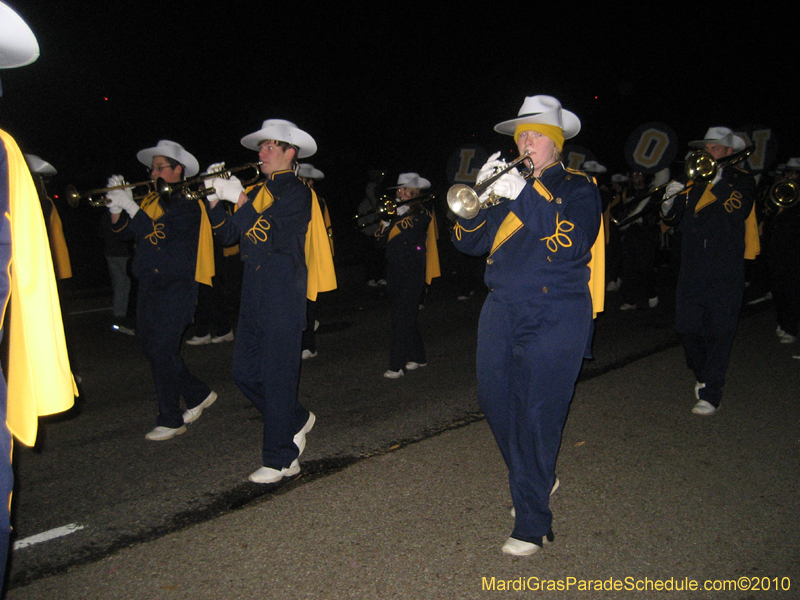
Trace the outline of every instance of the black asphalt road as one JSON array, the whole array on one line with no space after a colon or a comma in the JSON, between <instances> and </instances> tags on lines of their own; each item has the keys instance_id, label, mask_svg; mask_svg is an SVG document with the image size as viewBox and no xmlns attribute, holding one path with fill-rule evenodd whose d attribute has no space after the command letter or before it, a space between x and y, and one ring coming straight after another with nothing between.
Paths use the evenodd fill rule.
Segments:
<instances>
[{"instance_id":1,"label":"black asphalt road","mask_svg":"<svg viewBox=\"0 0 800 600\"><path fill-rule=\"evenodd\" d=\"M760 304L743 315L722 410L711 419L691 415L694 381L674 337L669 277L664 279L659 307L622 313L614 293L607 296L607 311L597 319L593 361L587 361L576 393L558 467L563 486L554 500L557 544L530 562L504 558L498 550L511 528L505 471L477 407L474 368L475 334L482 294L457 302L455 279L448 275L433 283L421 319L430 364L396 381L382 378L388 359L388 313L383 293L363 286L356 268L339 272L340 290L320 296L319 356L304 362L299 395L318 420L303 457L303 476L283 485L261 486L249 483L246 476L260 465L260 416L229 380L232 343L185 348L186 361L221 397L184 435L167 442L147 442L143 435L154 426L155 404L149 370L134 339L111 331L105 295L81 295L64 301L72 367L82 377L80 401L70 414L45 420L36 449L16 448L15 539L18 545L41 533L70 526L75 532L13 551L8 598L448 598L491 597L481 581L536 576L555 578L778 578L791 578L790 592L726 592L707 596L737 598L800 597L800 528L797 517L799 440L800 346L778 344L770 304ZM573 591L558 597L622 597Z\"/></svg>"}]
</instances>

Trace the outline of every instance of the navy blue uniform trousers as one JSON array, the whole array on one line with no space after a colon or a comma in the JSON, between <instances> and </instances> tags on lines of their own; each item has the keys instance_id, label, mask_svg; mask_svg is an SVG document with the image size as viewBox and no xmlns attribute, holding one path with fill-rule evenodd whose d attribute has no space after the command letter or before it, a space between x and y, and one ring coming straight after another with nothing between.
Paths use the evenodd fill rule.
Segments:
<instances>
[{"instance_id":1,"label":"navy blue uniform trousers","mask_svg":"<svg viewBox=\"0 0 800 600\"><path fill-rule=\"evenodd\" d=\"M495 302L490 293L483 307L479 321L477 358L478 392L480 406L490 426L509 471L510 489L517 516L511 537L540 544L542 538L551 532L552 514L549 508L549 493L554 482L554 472L562 434L592 323L591 299L588 294L576 294L572 297L513 303Z\"/></svg>"},{"instance_id":2,"label":"navy blue uniform trousers","mask_svg":"<svg viewBox=\"0 0 800 600\"><path fill-rule=\"evenodd\" d=\"M148 275L139 278L137 301L137 326L136 335L143 352L150 363L158 402L157 425L172 428L183 427L183 413L180 407L180 396L184 398L187 408L195 408L212 392L208 385L190 373L180 353L182 335L193 317L199 284L192 278Z\"/></svg>"}]
</instances>

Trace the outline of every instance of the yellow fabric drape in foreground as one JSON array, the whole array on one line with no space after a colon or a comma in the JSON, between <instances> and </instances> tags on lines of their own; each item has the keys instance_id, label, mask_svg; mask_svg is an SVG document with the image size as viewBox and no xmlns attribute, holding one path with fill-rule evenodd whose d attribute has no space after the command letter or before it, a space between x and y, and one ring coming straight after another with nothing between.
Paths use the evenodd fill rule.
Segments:
<instances>
[{"instance_id":1,"label":"yellow fabric drape in foreground","mask_svg":"<svg viewBox=\"0 0 800 600\"><path fill-rule=\"evenodd\" d=\"M201 210L201 221L198 242L195 280L201 283L212 286L212 279L215 274L215 267L213 241L213 231L203 201L197 200ZM155 222L164 215L164 211L159 202L159 194L154 192L146 196L139 207Z\"/></svg>"},{"instance_id":2,"label":"yellow fabric drape in foreground","mask_svg":"<svg viewBox=\"0 0 800 600\"><path fill-rule=\"evenodd\" d=\"M333 260L332 247L323 215L315 192L312 188L312 199L311 216L305 242L305 258L308 270L307 299L315 301L318 293L336 289L337 285Z\"/></svg>"},{"instance_id":3,"label":"yellow fabric drape in foreground","mask_svg":"<svg viewBox=\"0 0 800 600\"><path fill-rule=\"evenodd\" d=\"M8 220L11 232L10 299L8 322L4 324L9 341L7 425L12 434L24 444L31 446L35 444L38 426L38 417L65 411L72 407L78 391L71 372L67 353L61 312L47 234L36 189L23 156L13 139L1 129L0 134L8 159L9 210L3 217Z\"/></svg>"}]
</instances>

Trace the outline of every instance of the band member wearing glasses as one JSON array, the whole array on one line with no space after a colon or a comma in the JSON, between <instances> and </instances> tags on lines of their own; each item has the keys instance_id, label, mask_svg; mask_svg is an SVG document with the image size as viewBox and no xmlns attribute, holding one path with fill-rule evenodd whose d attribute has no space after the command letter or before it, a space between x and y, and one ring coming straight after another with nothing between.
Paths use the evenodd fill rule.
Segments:
<instances>
[{"instance_id":1,"label":"band member wearing glasses","mask_svg":"<svg viewBox=\"0 0 800 600\"><path fill-rule=\"evenodd\" d=\"M418 320L418 315L425 285L440 274L434 224L431 214L422 203L414 204L414 200L420 197L421 190L430 188L430 182L416 173L401 173L398 178L396 189L397 214L389 221L383 221L382 226L375 234L379 241L385 245L387 265L387 286L391 309L391 347L389 359L389 369L384 372L383 377L394 379L402 377L406 371L413 371L428 364Z\"/></svg>"},{"instance_id":2,"label":"band member wearing glasses","mask_svg":"<svg viewBox=\"0 0 800 600\"><path fill-rule=\"evenodd\" d=\"M38 417L62 412L72 407L77 390L70 369L58 296L47 232L34 181L17 142L6 132L0 129L0 213L4 216L0 230L0 303L0 333L7 348L3 369L0 373L0 589L4 584L11 527L9 514L14 480L12 462L13 436L26 447L35 445L38 429ZM0 70L30 65L39 58L39 47L35 35L21 17L0 1ZM9 377L8 388L4 375Z\"/></svg>"},{"instance_id":3,"label":"band member wearing glasses","mask_svg":"<svg viewBox=\"0 0 800 600\"><path fill-rule=\"evenodd\" d=\"M479 402L507 466L515 517L514 529L502 547L503 553L520 556L532 554L554 539L548 498L557 485L555 467L563 429L579 372L591 338L593 314L601 310L604 284L601 196L593 179L580 172L565 168L560 161L564 140L576 136L581 128L579 118L550 96L527 96L516 118L497 124L496 132L513 136L520 154L528 153L536 180L526 180L514 169L499 177L481 198L493 192L505 201L482 209L473 219L459 217L452 233L456 248L474 256L487 255L485 279L489 292L481 313L478 330L477 369ZM479 171L478 182L486 180L501 164L497 154Z\"/></svg>"},{"instance_id":4,"label":"band member wearing glasses","mask_svg":"<svg viewBox=\"0 0 800 600\"><path fill-rule=\"evenodd\" d=\"M189 371L180 354L181 338L195 312L199 283L210 285L214 273L213 238L203 202L189 198L180 190L163 199L156 191L143 198L140 206L135 202L130 188L120 188L107 192L113 231L124 239L135 239L136 251L131 271L138 281L136 336L151 366L158 404L156 427L145 436L147 440L158 441L168 440L186 431L186 425L198 419L203 411L216 401L217 395L209 386ZM160 178L171 185L198 174L198 161L178 143L162 139L155 147L144 149L137 154L138 160L150 169L153 182ZM116 175L109 178L108 187L120 186L123 182L122 176ZM180 409L180 397L184 398L186 411Z\"/></svg>"},{"instance_id":5,"label":"band member wearing glasses","mask_svg":"<svg viewBox=\"0 0 800 600\"><path fill-rule=\"evenodd\" d=\"M696 375L694 415L713 416L720 405L725 376L734 339L744 290L745 258L755 259L759 245L754 208L755 180L746 170L734 165L718 168L713 180L709 182L670 183L666 189L662 212L664 223L675 227L681 235L681 260L676 293L676 328L684 348L687 365ZM725 127L711 127L703 139L690 142L689 146L705 150L718 162L746 148L744 140Z\"/></svg>"},{"instance_id":6,"label":"band member wearing glasses","mask_svg":"<svg viewBox=\"0 0 800 600\"><path fill-rule=\"evenodd\" d=\"M312 137L289 121L273 119L264 121L261 129L241 139L245 147L258 152L264 179L245 190L237 178L226 179L214 178L209 183L217 192L209 197L211 224L224 245L239 242L244 268L239 318L234 349L232 375L237 386L262 414L263 423L262 466L249 476L250 481L266 485L300 473L299 458L305 447L307 434L315 424L315 416L299 403L298 394L303 331L305 327L307 298L315 301L317 292L332 288L318 284L316 252L325 252L330 259L330 246L318 202L314 200L314 193L295 173L297 159L312 156L318 147ZM236 204L237 210L230 216L223 209L220 200ZM332 259L328 265L332 274Z\"/></svg>"}]
</instances>

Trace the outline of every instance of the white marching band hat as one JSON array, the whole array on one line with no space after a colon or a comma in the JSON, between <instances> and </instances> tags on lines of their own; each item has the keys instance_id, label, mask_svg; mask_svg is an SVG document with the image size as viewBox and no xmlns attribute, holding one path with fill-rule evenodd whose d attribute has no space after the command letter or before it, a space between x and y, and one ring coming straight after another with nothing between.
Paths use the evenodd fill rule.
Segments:
<instances>
[{"instance_id":1,"label":"white marching band hat","mask_svg":"<svg viewBox=\"0 0 800 600\"><path fill-rule=\"evenodd\" d=\"M48 162L35 155L29 154L25 154L24 156L31 172L44 176L53 176L57 174L57 170Z\"/></svg>"},{"instance_id":2,"label":"white marching band hat","mask_svg":"<svg viewBox=\"0 0 800 600\"><path fill-rule=\"evenodd\" d=\"M587 173L602 174L607 172L607 168L598 162L596 161L585 161L580 168Z\"/></svg>"},{"instance_id":3,"label":"white marching band hat","mask_svg":"<svg viewBox=\"0 0 800 600\"><path fill-rule=\"evenodd\" d=\"M734 133L730 128L724 127L710 127L702 140L695 140L688 143L689 147L702 148L707 144L716 144L732 148L736 152L746 149L746 141Z\"/></svg>"},{"instance_id":4,"label":"white marching band hat","mask_svg":"<svg viewBox=\"0 0 800 600\"><path fill-rule=\"evenodd\" d=\"M570 111L563 109L560 102L554 97L545 95L527 96L516 118L502 122L493 127L496 132L507 135L514 135L517 125L527 123L551 125L561 128L565 139L573 138L579 133L581 126L580 121L576 115Z\"/></svg>"},{"instance_id":5,"label":"white marching band hat","mask_svg":"<svg viewBox=\"0 0 800 600\"><path fill-rule=\"evenodd\" d=\"M324 173L316 168L312 165L308 163L303 163L298 165L297 176L310 179L316 180L320 180L324 179Z\"/></svg>"},{"instance_id":6,"label":"white marching band hat","mask_svg":"<svg viewBox=\"0 0 800 600\"><path fill-rule=\"evenodd\" d=\"M39 46L35 36L29 27L18 14L4 3L0 2L0 68L4 69L20 67L33 63L39 56Z\"/></svg>"},{"instance_id":7,"label":"white marching band hat","mask_svg":"<svg viewBox=\"0 0 800 600\"><path fill-rule=\"evenodd\" d=\"M317 152L317 146L315 140L307 133L299 128L292 122L280 119L270 119L264 121L260 130L241 138L242 145L251 150L258 151L260 143L265 140L274 140L288 143L298 148L297 158L308 158Z\"/></svg>"},{"instance_id":8,"label":"white marching band hat","mask_svg":"<svg viewBox=\"0 0 800 600\"><path fill-rule=\"evenodd\" d=\"M419 176L419 174L411 172L412 173L402 173L398 176L397 185L388 189L394 189L403 187L407 188L426 189L431 187L431 182L428 180Z\"/></svg>"},{"instance_id":9,"label":"white marching band hat","mask_svg":"<svg viewBox=\"0 0 800 600\"><path fill-rule=\"evenodd\" d=\"M200 169L199 164L196 158L179 144L169 140L160 140L155 147L144 149L137 153L137 159L148 168L152 165L152 160L154 156L163 156L174 159L183 166L185 170L184 177L192 177L198 174Z\"/></svg>"}]
</instances>

